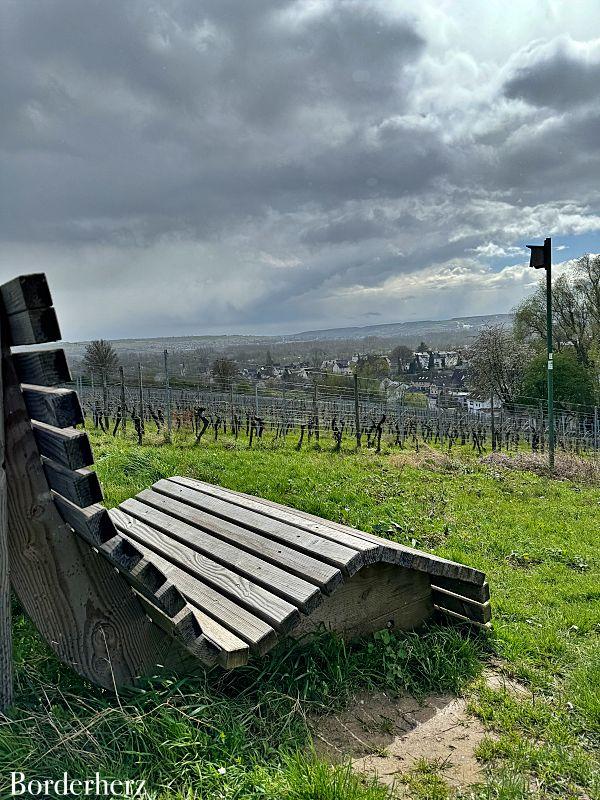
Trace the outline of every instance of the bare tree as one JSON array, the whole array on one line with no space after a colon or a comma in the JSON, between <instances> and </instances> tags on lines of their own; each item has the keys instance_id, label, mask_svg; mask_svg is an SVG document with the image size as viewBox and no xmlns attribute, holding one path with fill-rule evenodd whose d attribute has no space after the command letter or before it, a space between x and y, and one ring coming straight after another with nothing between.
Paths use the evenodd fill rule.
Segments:
<instances>
[{"instance_id":1,"label":"bare tree","mask_svg":"<svg viewBox=\"0 0 600 800\"><path fill-rule=\"evenodd\" d=\"M587 254L578 259L567 273L559 277L553 284L553 326L555 347L559 352L566 346L572 347L580 363L587 367L590 363L592 349L600 340L600 257ZM546 342L546 298L545 281L542 281L534 293L518 306L515 313L515 332L518 339L530 341L541 348Z\"/></svg>"},{"instance_id":2,"label":"bare tree","mask_svg":"<svg viewBox=\"0 0 600 800\"><path fill-rule=\"evenodd\" d=\"M217 358L213 363L211 370L213 378L215 379L220 389L224 391L229 387L233 379L239 372L236 362L231 359L224 357L220 358Z\"/></svg>"},{"instance_id":3,"label":"bare tree","mask_svg":"<svg viewBox=\"0 0 600 800\"><path fill-rule=\"evenodd\" d=\"M474 388L482 392L494 394L507 404L513 401L519 391L524 373L531 355L530 348L527 343L516 339L512 332L502 325L489 325L479 331L470 350L471 376Z\"/></svg>"},{"instance_id":4,"label":"bare tree","mask_svg":"<svg viewBox=\"0 0 600 800\"><path fill-rule=\"evenodd\" d=\"M119 364L119 360L113 345L109 342L101 339L95 340L86 345L84 357L84 363L88 370L98 375L103 379L105 379L116 370Z\"/></svg>"}]
</instances>

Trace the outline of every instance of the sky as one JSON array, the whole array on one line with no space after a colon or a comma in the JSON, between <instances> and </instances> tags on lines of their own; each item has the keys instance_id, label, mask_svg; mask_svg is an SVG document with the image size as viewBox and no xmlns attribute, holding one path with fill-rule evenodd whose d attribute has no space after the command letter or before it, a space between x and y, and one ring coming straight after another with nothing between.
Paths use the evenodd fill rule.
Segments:
<instances>
[{"instance_id":1,"label":"sky","mask_svg":"<svg viewBox=\"0 0 600 800\"><path fill-rule=\"evenodd\" d=\"M557 264L600 249L600 11L597 0L418 0L159 0L3 0L0 11L0 281L27 272L47 272L65 339L241 333L277 334L320 328L507 312L529 293L539 276L528 268L525 245L552 235Z\"/></svg>"}]
</instances>

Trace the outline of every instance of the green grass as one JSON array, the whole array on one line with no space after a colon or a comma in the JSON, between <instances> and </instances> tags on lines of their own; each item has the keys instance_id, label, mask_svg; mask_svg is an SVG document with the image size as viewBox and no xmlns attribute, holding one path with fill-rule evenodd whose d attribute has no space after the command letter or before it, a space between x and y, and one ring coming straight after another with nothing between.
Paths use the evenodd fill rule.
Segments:
<instances>
[{"instance_id":1,"label":"green grass","mask_svg":"<svg viewBox=\"0 0 600 800\"><path fill-rule=\"evenodd\" d=\"M0 777L15 768L46 776L100 772L119 777L146 777L157 798L291 798L373 800L386 797L386 790L358 778L343 767L331 769L311 756L307 717L344 704L358 688L373 687L422 695L430 691L469 692L471 707L491 730L479 753L489 770L486 784L464 795L472 798L600 797L598 751L600 740L600 580L599 575L600 489L481 465L468 450L447 456L398 456L398 451L332 453L329 449L295 451L293 444L252 448L224 437L195 446L185 436L174 445L137 447L133 442L92 433L93 445L108 504L112 506L162 477L180 473L265 497L444 555L487 571L490 580L495 628L491 638L433 624L418 634L380 636L349 646L326 634L311 643L284 644L267 658L229 674L214 669L201 678L149 684L144 690L118 698L87 685L55 661L16 609L17 702L9 721L0 725ZM447 796L442 772L422 764L406 778L405 788L421 799ZM524 683L529 693L516 698L476 680L488 660Z\"/></svg>"}]
</instances>

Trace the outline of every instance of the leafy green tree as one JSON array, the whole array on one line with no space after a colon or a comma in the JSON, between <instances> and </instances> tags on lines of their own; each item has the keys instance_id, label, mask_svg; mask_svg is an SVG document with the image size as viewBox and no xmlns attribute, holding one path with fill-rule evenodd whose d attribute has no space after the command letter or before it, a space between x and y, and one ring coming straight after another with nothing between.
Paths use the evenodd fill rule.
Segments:
<instances>
[{"instance_id":1,"label":"leafy green tree","mask_svg":"<svg viewBox=\"0 0 600 800\"><path fill-rule=\"evenodd\" d=\"M590 369L581 364L573 350L569 349L554 354L553 380L555 401L562 404L573 405L593 406L595 402L595 389L594 382ZM529 404L538 400L547 400L547 354L539 354L532 359L528 365L525 372L518 402Z\"/></svg>"},{"instance_id":2,"label":"leafy green tree","mask_svg":"<svg viewBox=\"0 0 600 800\"><path fill-rule=\"evenodd\" d=\"M404 405L417 408L426 408L428 404L427 397L424 392L406 392L404 395Z\"/></svg>"}]
</instances>

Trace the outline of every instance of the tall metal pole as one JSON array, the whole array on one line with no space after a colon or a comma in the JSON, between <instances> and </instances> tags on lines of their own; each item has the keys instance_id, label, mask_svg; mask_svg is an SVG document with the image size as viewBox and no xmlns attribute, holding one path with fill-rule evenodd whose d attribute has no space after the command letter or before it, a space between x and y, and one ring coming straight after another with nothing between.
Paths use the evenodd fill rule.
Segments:
<instances>
[{"instance_id":1,"label":"tall metal pole","mask_svg":"<svg viewBox=\"0 0 600 800\"><path fill-rule=\"evenodd\" d=\"M164 349L164 356L165 379L166 399L167 421L167 442L171 443L172 433L172 422L171 399L171 393L168 364L168 350Z\"/></svg>"},{"instance_id":2,"label":"tall metal pole","mask_svg":"<svg viewBox=\"0 0 600 800\"><path fill-rule=\"evenodd\" d=\"M553 386L553 324L551 262L551 238L546 238L544 242L544 260L546 268L546 289L547 311L547 347L548 351L547 378L548 418L549 433L548 437L549 451L549 468L553 472L555 463L555 434L554 411Z\"/></svg>"},{"instance_id":3,"label":"tall metal pole","mask_svg":"<svg viewBox=\"0 0 600 800\"><path fill-rule=\"evenodd\" d=\"M356 438L357 448L361 448L361 430L360 417L359 394L359 390L358 375L356 371L354 374L354 398L355 420Z\"/></svg>"}]
</instances>

